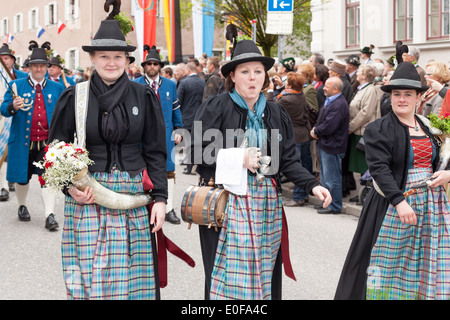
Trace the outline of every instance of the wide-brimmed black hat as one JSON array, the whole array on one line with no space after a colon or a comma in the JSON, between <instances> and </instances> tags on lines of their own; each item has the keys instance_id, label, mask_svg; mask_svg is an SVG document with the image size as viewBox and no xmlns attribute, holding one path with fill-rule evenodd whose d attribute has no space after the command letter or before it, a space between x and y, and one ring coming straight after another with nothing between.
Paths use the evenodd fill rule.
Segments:
<instances>
[{"instance_id":1,"label":"wide-brimmed black hat","mask_svg":"<svg viewBox=\"0 0 450 320\"><path fill-rule=\"evenodd\" d=\"M417 71L415 66L409 62L401 62L396 69L393 74L388 85L381 86L381 90L385 92L390 92L397 89L412 89L421 92L427 91L430 88L426 86L422 86L420 76Z\"/></svg>"},{"instance_id":2,"label":"wide-brimmed black hat","mask_svg":"<svg viewBox=\"0 0 450 320\"><path fill-rule=\"evenodd\" d=\"M234 51L231 60L221 68L221 72L224 77L227 77L230 72L238 65L244 63L253 61L257 61L262 62L265 67L266 71L267 71L272 67L275 62L274 58L263 56L258 48L255 43L251 40L242 40L237 43Z\"/></svg>"},{"instance_id":3,"label":"wide-brimmed black hat","mask_svg":"<svg viewBox=\"0 0 450 320\"><path fill-rule=\"evenodd\" d=\"M51 49L50 45L52 45L48 42L44 42L40 48L38 44L36 41L33 40L29 42L29 50L33 50L29 58L28 65L31 64L48 64L47 52L45 51Z\"/></svg>"},{"instance_id":4,"label":"wide-brimmed black hat","mask_svg":"<svg viewBox=\"0 0 450 320\"><path fill-rule=\"evenodd\" d=\"M150 61L154 61L159 62L159 63L162 69L164 67L164 63L161 61L160 56L158 51L154 45L150 48L148 45L144 45L144 51L147 51L147 54L145 59L141 64L142 67L144 67L147 62Z\"/></svg>"},{"instance_id":5,"label":"wide-brimmed black hat","mask_svg":"<svg viewBox=\"0 0 450 320\"><path fill-rule=\"evenodd\" d=\"M120 51L131 52L135 51L136 47L128 44L124 35L117 20L102 20L98 30L91 42L91 46L82 46L82 49L87 52L100 51Z\"/></svg>"},{"instance_id":6,"label":"wide-brimmed black hat","mask_svg":"<svg viewBox=\"0 0 450 320\"><path fill-rule=\"evenodd\" d=\"M10 49L8 44L4 43L3 43L2 47L0 49L0 55L7 55L11 56L14 60L15 61L16 59L14 55L12 54L11 49Z\"/></svg>"},{"instance_id":7,"label":"wide-brimmed black hat","mask_svg":"<svg viewBox=\"0 0 450 320\"><path fill-rule=\"evenodd\" d=\"M365 47L361 50L360 51L361 53L370 54L374 54L373 49L376 47L373 45L368 46L370 47Z\"/></svg>"}]
</instances>

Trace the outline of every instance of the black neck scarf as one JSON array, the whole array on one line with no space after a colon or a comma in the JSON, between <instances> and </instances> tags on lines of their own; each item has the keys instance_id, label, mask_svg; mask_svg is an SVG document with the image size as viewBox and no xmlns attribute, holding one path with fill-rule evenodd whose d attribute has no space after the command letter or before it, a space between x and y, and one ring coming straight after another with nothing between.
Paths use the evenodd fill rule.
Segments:
<instances>
[{"instance_id":1,"label":"black neck scarf","mask_svg":"<svg viewBox=\"0 0 450 320\"><path fill-rule=\"evenodd\" d=\"M129 121L124 102L128 93L129 93L130 85L129 80L125 72L122 75L114 84L107 86L102 80L96 71L93 72L90 86L93 92L98 99L100 112L102 113L102 126L101 131L104 139L109 143L116 144L125 139L129 131Z\"/></svg>"}]
</instances>

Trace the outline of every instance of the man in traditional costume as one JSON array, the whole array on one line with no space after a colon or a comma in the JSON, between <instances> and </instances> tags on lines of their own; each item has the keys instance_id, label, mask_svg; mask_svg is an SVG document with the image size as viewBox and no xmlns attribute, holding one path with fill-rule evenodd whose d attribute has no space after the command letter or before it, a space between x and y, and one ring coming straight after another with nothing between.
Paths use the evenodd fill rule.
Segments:
<instances>
[{"instance_id":1,"label":"man in traditional costume","mask_svg":"<svg viewBox=\"0 0 450 320\"><path fill-rule=\"evenodd\" d=\"M64 72L63 67L61 63L61 60L59 56L57 56L52 58L49 61L48 73L48 77L50 80L58 82L64 84L66 88L67 87L71 85L74 85L75 83L72 78L64 76Z\"/></svg>"},{"instance_id":2,"label":"man in traditional costume","mask_svg":"<svg viewBox=\"0 0 450 320\"><path fill-rule=\"evenodd\" d=\"M7 118L11 117L11 134L8 141L8 156L9 164L7 170L7 181L15 182L16 194L19 206L18 213L19 221L30 221L30 215L26 206L26 199L30 182L33 172L42 176L43 170L36 168L32 163L42 160L45 154L45 148L47 144L49 126L55 104L64 89L64 85L45 79L48 63L46 49L50 49L50 45L47 41L41 48L35 41L30 41L30 48L32 52L29 63L30 67L30 74L25 78L18 79L11 82L1 105L1 114ZM54 230L59 227L54 216L55 194L43 185L41 189L44 206L44 213L46 218L45 227L50 230Z\"/></svg>"},{"instance_id":3,"label":"man in traditional costume","mask_svg":"<svg viewBox=\"0 0 450 320\"><path fill-rule=\"evenodd\" d=\"M13 80L26 77L27 73L13 68L16 61L13 51L9 48L8 44L4 44L0 49L0 57L2 61L1 69L2 76L0 78L0 104L3 102L4 96L8 87L8 83ZM7 149L7 144L10 132L10 120L4 118L0 116L0 168L4 165L6 165ZM14 190L13 186L9 186L6 177L6 170L0 170L0 201L7 201L9 198L9 192Z\"/></svg>"}]
</instances>

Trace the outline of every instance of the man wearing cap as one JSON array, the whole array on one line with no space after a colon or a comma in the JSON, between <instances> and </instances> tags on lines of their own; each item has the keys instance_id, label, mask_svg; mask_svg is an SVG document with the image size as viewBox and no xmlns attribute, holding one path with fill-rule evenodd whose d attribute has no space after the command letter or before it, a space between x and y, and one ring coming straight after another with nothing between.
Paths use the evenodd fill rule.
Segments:
<instances>
[{"instance_id":1,"label":"man wearing cap","mask_svg":"<svg viewBox=\"0 0 450 320\"><path fill-rule=\"evenodd\" d=\"M145 75L134 80L134 81L150 87L157 95L161 103L165 122L166 132L166 144L168 157L166 164L168 183L168 196L166 208L166 215L165 220L175 224L180 224L180 220L176 215L173 204L173 199L175 179L175 173L174 152L175 144L181 143L181 136L173 131L183 127L180 105L177 95L176 84L172 81L159 75L164 65L155 46L152 46L148 52L145 61L141 63L144 70Z\"/></svg>"},{"instance_id":2,"label":"man wearing cap","mask_svg":"<svg viewBox=\"0 0 450 320\"><path fill-rule=\"evenodd\" d=\"M19 220L24 221L30 221L30 215L26 206L26 200L30 180L33 173L43 175L43 170L37 168L32 164L42 160L45 154L51 117L57 100L65 88L62 84L47 80L45 76L47 71L48 63L45 49L50 49L49 43L42 47L38 47L37 42L31 41L29 47L32 52L29 63L31 73L25 78L18 79L11 82L11 87L7 91L1 107L1 114L6 117L12 117L11 128L11 133L8 143L8 156L9 164L7 170L7 181L15 182L16 194L19 206L18 212ZM45 218L45 227L50 230L55 230L58 226L54 216L55 194L45 187L41 187Z\"/></svg>"},{"instance_id":3,"label":"man wearing cap","mask_svg":"<svg viewBox=\"0 0 450 320\"><path fill-rule=\"evenodd\" d=\"M359 56L355 55L350 55L346 60L346 71L350 78L350 82L354 93L355 92L356 92L359 85L356 74L358 69L360 65L360 60Z\"/></svg>"},{"instance_id":4,"label":"man wearing cap","mask_svg":"<svg viewBox=\"0 0 450 320\"><path fill-rule=\"evenodd\" d=\"M362 64L371 64L372 62L371 56L374 54L373 49L376 47L373 45L368 46L370 47L365 47L360 51Z\"/></svg>"},{"instance_id":5,"label":"man wearing cap","mask_svg":"<svg viewBox=\"0 0 450 320\"><path fill-rule=\"evenodd\" d=\"M335 59L331 65L329 71L330 77L336 77L340 78L343 83L343 87L342 94L345 98L346 100L349 105L353 96L353 91L352 87L345 70L346 70L346 63L338 59Z\"/></svg>"},{"instance_id":6,"label":"man wearing cap","mask_svg":"<svg viewBox=\"0 0 450 320\"><path fill-rule=\"evenodd\" d=\"M75 82L70 77L66 77L63 73L64 71L59 56L50 59L49 63L48 72L48 79L64 84L66 88L67 87L71 85L75 85Z\"/></svg>"},{"instance_id":7,"label":"man wearing cap","mask_svg":"<svg viewBox=\"0 0 450 320\"><path fill-rule=\"evenodd\" d=\"M0 104L3 102L4 96L8 87L6 81L10 81L16 79L27 77L27 73L13 68L15 66L16 59L12 51L7 44L3 44L3 45L0 49L0 58L2 59L4 66L8 69L11 79L8 78L7 80L1 78L0 93ZM8 183L6 177L6 170L0 170L0 201L7 201L9 198L9 191L13 191L14 189L13 185L8 186ZM0 116L0 130L1 134L0 139L1 143L6 143L9 136L10 123L6 124L6 120ZM2 158L6 159L6 148L1 148L4 152L0 155L0 159ZM2 165L6 166L6 161L4 161ZM0 169L2 166L0 164Z\"/></svg>"},{"instance_id":8,"label":"man wearing cap","mask_svg":"<svg viewBox=\"0 0 450 320\"><path fill-rule=\"evenodd\" d=\"M273 81L275 86L273 91L274 95L274 101L276 101L277 97L284 89L287 78L287 74L295 69L295 59L290 57L290 58L283 59L278 66L278 71L277 69L278 75L273 76Z\"/></svg>"}]
</instances>

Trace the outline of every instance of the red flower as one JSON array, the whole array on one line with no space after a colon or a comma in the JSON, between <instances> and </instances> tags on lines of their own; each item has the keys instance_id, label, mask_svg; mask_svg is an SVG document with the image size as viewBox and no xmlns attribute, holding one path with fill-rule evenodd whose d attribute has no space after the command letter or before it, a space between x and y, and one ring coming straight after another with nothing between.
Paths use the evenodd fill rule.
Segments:
<instances>
[{"instance_id":1,"label":"red flower","mask_svg":"<svg viewBox=\"0 0 450 320\"><path fill-rule=\"evenodd\" d=\"M39 182L42 186L45 185L45 179L41 176L39 176L38 180L39 178Z\"/></svg>"},{"instance_id":2,"label":"red flower","mask_svg":"<svg viewBox=\"0 0 450 320\"><path fill-rule=\"evenodd\" d=\"M53 163L51 162L45 162L45 168L47 169L53 166Z\"/></svg>"}]
</instances>

